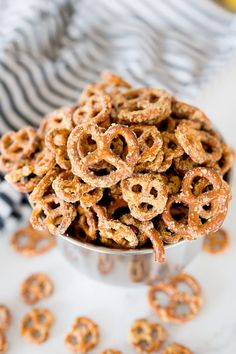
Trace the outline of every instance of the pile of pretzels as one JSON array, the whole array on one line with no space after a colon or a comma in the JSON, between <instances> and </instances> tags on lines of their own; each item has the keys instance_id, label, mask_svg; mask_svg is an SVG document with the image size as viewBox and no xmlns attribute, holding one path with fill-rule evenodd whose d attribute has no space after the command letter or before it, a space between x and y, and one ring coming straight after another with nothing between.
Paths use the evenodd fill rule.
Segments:
<instances>
[{"instance_id":1,"label":"pile of pretzels","mask_svg":"<svg viewBox=\"0 0 236 354\"><path fill-rule=\"evenodd\" d=\"M6 180L21 192L29 194L29 199L33 209L31 220L33 227L38 230L47 229L53 235L66 234L79 240L121 249L132 249L149 246L151 241L155 252L155 259L160 262L165 262L164 245L178 242L183 239L191 240L218 230L225 218L231 196L228 177L234 158L233 154L204 113L197 108L179 101L164 90L149 88L134 88L120 77L108 72L102 74L100 82L88 85L83 92L78 103L72 107L63 107L47 115L42 121L38 130L27 126L16 132L7 132L0 141L0 166L5 175Z\"/></svg>"}]
</instances>

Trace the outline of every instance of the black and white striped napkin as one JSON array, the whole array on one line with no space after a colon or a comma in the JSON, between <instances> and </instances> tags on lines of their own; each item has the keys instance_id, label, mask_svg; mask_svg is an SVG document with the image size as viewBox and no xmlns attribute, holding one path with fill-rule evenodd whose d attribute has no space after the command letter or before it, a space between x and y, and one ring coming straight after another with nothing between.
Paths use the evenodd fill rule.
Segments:
<instances>
[{"instance_id":1,"label":"black and white striped napkin","mask_svg":"<svg viewBox=\"0 0 236 354\"><path fill-rule=\"evenodd\" d=\"M76 101L81 90L88 82L95 81L103 69L111 70L119 74L135 85L146 85L163 87L183 98L192 98L198 91L230 57L236 47L236 18L234 14L227 12L210 0L133 0L26 0L22 1L0 0L0 132L2 133L10 129L17 129L26 124L37 125L44 114L58 107ZM0 181L0 228L4 226L5 220L12 220L8 216L20 217L20 207L23 199L3 181Z\"/></svg>"}]
</instances>

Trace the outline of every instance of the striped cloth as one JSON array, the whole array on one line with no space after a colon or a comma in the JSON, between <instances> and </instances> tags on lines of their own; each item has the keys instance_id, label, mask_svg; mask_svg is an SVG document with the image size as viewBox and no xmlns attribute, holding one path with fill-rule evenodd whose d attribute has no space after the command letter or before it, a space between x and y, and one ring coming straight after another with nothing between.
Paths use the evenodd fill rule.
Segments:
<instances>
[{"instance_id":1,"label":"striped cloth","mask_svg":"<svg viewBox=\"0 0 236 354\"><path fill-rule=\"evenodd\" d=\"M136 85L147 85L163 87L183 98L192 99L198 91L230 57L236 46L236 16L225 11L211 0L133 0L26 0L22 1L0 0L0 132L20 128L23 124L37 125L44 114L60 106L75 102L83 87L89 82L96 80L103 69L112 70ZM19 207L23 199L3 181L0 184L0 228L4 226L4 222L10 215L20 217Z\"/></svg>"}]
</instances>

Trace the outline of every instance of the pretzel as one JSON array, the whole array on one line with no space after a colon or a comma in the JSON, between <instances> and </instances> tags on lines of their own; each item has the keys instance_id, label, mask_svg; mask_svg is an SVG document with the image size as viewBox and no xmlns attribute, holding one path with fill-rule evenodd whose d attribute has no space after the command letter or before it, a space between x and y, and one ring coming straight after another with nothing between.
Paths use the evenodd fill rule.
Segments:
<instances>
[{"instance_id":1,"label":"pretzel","mask_svg":"<svg viewBox=\"0 0 236 354\"><path fill-rule=\"evenodd\" d=\"M101 188L92 188L91 190L86 193L83 194L80 199L80 204L85 208L89 208L94 206L95 205L102 199L103 195L103 189Z\"/></svg>"},{"instance_id":2,"label":"pretzel","mask_svg":"<svg viewBox=\"0 0 236 354\"><path fill-rule=\"evenodd\" d=\"M130 213L125 213L127 214L123 214L119 219L122 223L132 228L138 238L139 242L139 247L143 246L146 242L148 238L147 233L144 226L143 228L143 223L133 217ZM108 209L109 211L109 208Z\"/></svg>"},{"instance_id":3,"label":"pretzel","mask_svg":"<svg viewBox=\"0 0 236 354\"><path fill-rule=\"evenodd\" d=\"M191 199L192 197L193 203L197 203L195 209L199 209L198 210L200 217L204 218L212 222L213 217L215 217L214 220L222 223L222 218L224 218L227 211L228 200L232 197L228 185L222 179L220 175L215 171L209 169L198 167L193 170L189 171L185 176L183 180L182 187L182 193ZM202 229L208 233L212 231L207 229L208 224L206 223L202 225ZM197 183L197 190L194 186L194 181L200 178ZM194 192L198 195L193 199ZM196 220L197 218L195 214Z\"/></svg>"},{"instance_id":4,"label":"pretzel","mask_svg":"<svg viewBox=\"0 0 236 354\"><path fill-rule=\"evenodd\" d=\"M68 157L67 152L67 142L70 132L68 129L62 128L58 128L51 130L46 134L45 139L45 143L46 145L54 155L57 163L61 168L67 170L71 168L71 164Z\"/></svg>"},{"instance_id":5,"label":"pretzel","mask_svg":"<svg viewBox=\"0 0 236 354\"><path fill-rule=\"evenodd\" d=\"M15 251L22 254L26 256L33 256L42 254L48 251L53 247L54 247L56 243L55 239L49 233L44 231L42 232L34 230L31 226L27 226L17 230L11 237L11 244Z\"/></svg>"},{"instance_id":6,"label":"pretzel","mask_svg":"<svg viewBox=\"0 0 236 354\"><path fill-rule=\"evenodd\" d=\"M123 91L125 91L129 88L131 88L131 85L127 82L118 76L110 72L104 71L106 72L102 72L101 77L101 81L97 83L88 85L82 93L82 94L80 98L80 104L82 105L86 104L87 100L92 96L103 93L112 97Z\"/></svg>"},{"instance_id":7,"label":"pretzel","mask_svg":"<svg viewBox=\"0 0 236 354\"><path fill-rule=\"evenodd\" d=\"M117 183L121 180L131 175L139 156L139 151L137 139L132 131L127 127L119 125L111 125L105 133L95 125L89 125L86 127L77 126L71 133L68 140L68 154L71 161L73 173L83 179L87 183L95 187L109 187ZM113 139L117 138L117 136L122 136L127 145L127 153L124 159L113 152L110 147L112 143ZM111 170L108 174L100 176L95 174L95 173L92 169L95 164L104 160L113 166L112 167L116 170ZM83 139L89 136L96 142L96 146L93 151L88 153L83 150Z\"/></svg>"},{"instance_id":8,"label":"pretzel","mask_svg":"<svg viewBox=\"0 0 236 354\"><path fill-rule=\"evenodd\" d=\"M11 317L11 313L8 307L2 304L0 304L0 332L6 331L9 327L11 323L12 318Z\"/></svg>"},{"instance_id":9,"label":"pretzel","mask_svg":"<svg viewBox=\"0 0 236 354\"><path fill-rule=\"evenodd\" d=\"M209 234L205 236L203 243L203 249L204 251L212 254L216 254L223 253L229 246L229 235L227 231L222 228L218 230L218 231L210 233Z\"/></svg>"},{"instance_id":10,"label":"pretzel","mask_svg":"<svg viewBox=\"0 0 236 354\"><path fill-rule=\"evenodd\" d=\"M159 172L164 172L168 170L171 167L173 160L183 155L184 151L180 145L179 145L174 133L164 132L160 135L162 135L163 143L163 149L164 155L163 160L161 164L158 169Z\"/></svg>"},{"instance_id":11,"label":"pretzel","mask_svg":"<svg viewBox=\"0 0 236 354\"><path fill-rule=\"evenodd\" d=\"M15 159L1 154L1 150L0 152L0 172L4 173L3 174L11 172L17 166L16 163ZM28 161L25 162L28 163Z\"/></svg>"},{"instance_id":12,"label":"pretzel","mask_svg":"<svg viewBox=\"0 0 236 354\"><path fill-rule=\"evenodd\" d=\"M178 157L173 160L173 165L175 170L182 175L183 175L188 171L193 168L197 167L197 163L192 160L190 156L189 156L185 153L179 157Z\"/></svg>"},{"instance_id":13,"label":"pretzel","mask_svg":"<svg viewBox=\"0 0 236 354\"><path fill-rule=\"evenodd\" d=\"M140 124L132 126L130 128L135 134L137 138L139 146L140 154L139 158L137 162L138 164L154 160L161 149L162 145L162 138L160 133L156 127L155 126L143 125Z\"/></svg>"},{"instance_id":14,"label":"pretzel","mask_svg":"<svg viewBox=\"0 0 236 354\"><path fill-rule=\"evenodd\" d=\"M158 153L153 161L149 161L141 163L136 165L134 169L134 173L139 174L139 173L158 172L163 163L164 155L163 149L161 149Z\"/></svg>"},{"instance_id":15,"label":"pretzel","mask_svg":"<svg viewBox=\"0 0 236 354\"><path fill-rule=\"evenodd\" d=\"M95 216L95 214L93 210L85 207L78 206L77 209L77 219L74 220L75 233L74 236L85 242L89 241L94 240L97 238L97 222Z\"/></svg>"},{"instance_id":16,"label":"pretzel","mask_svg":"<svg viewBox=\"0 0 236 354\"><path fill-rule=\"evenodd\" d=\"M134 321L130 330L130 341L134 348L138 353L151 353L155 352L159 350L166 339L167 335L166 331L162 325L155 323L153 323L145 319L140 319Z\"/></svg>"},{"instance_id":17,"label":"pretzel","mask_svg":"<svg viewBox=\"0 0 236 354\"><path fill-rule=\"evenodd\" d=\"M74 206L58 198L54 193L52 188L52 184L58 173L58 169L53 169L48 172L41 180L30 196L29 199L31 203L34 207L31 217L31 222L33 226L36 230L42 231L47 227L51 234L56 235L60 233L64 233L70 225L74 219L76 215L76 211Z\"/></svg>"},{"instance_id":18,"label":"pretzel","mask_svg":"<svg viewBox=\"0 0 236 354\"><path fill-rule=\"evenodd\" d=\"M0 330L0 353L3 354L7 352L9 346L8 343L6 336L4 331Z\"/></svg>"},{"instance_id":19,"label":"pretzel","mask_svg":"<svg viewBox=\"0 0 236 354\"><path fill-rule=\"evenodd\" d=\"M189 275L185 273L180 273L175 276L168 282L161 282L157 284L150 287L148 294L148 300L149 304L152 309L162 320L166 322L178 323L184 323L193 319L199 311L201 307L202 303L201 289L198 283L194 278ZM162 306L157 296L158 293L165 293L168 297L168 302L166 306ZM176 310L179 305L184 305L188 306L188 311L183 313L177 313ZM180 283L185 283L190 291L186 292L186 290L183 292L179 287Z\"/></svg>"},{"instance_id":20,"label":"pretzel","mask_svg":"<svg viewBox=\"0 0 236 354\"><path fill-rule=\"evenodd\" d=\"M154 228L152 223L150 221L142 222L134 218L131 214L127 213L126 204L123 199L117 199L115 203L111 202L107 209L100 207L95 207L99 217L102 219L101 223L98 223L98 228L100 232L101 241L111 247L116 247L122 243L123 247L128 248L132 248L129 243L127 245L127 240L132 243L136 243L140 246L143 246L149 238L151 240L154 250L156 262L157 261L161 263L165 261L165 252L164 248L163 243L160 236ZM113 217L119 208L121 209L125 209L123 214L119 217L119 221L110 219L111 221L108 219ZM105 227L100 228L102 222L105 223ZM127 237L124 237L123 233L126 231ZM121 234L119 236L119 229Z\"/></svg>"},{"instance_id":21,"label":"pretzel","mask_svg":"<svg viewBox=\"0 0 236 354\"><path fill-rule=\"evenodd\" d=\"M218 138L206 131L200 130L200 126L198 122L184 120L179 123L175 131L176 137L179 143L184 150L186 154L188 154L194 162L201 164L209 162L215 162L220 159L222 154L221 143Z\"/></svg>"},{"instance_id":22,"label":"pretzel","mask_svg":"<svg viewBox=\"0 0 236 354\"><path fill-rule=\"evenodd\" d=\"M174 342L166 347L161 353L162 354L193 354L193 352L191 350L184 346L178 343L176 343Z\"/></svg>"},{"instance_id":23,"label":"pretzel","mask_svg":"<svg viewBox=\"0 0 236 354\"><path fill-rule=\"evenodd\" d=\"M169 321L168 310L168 306L172 297L176 291L176 289L170 284L166 282L163 281L153 285L149 288L148 295L148 301L149 305L155 314L159 317L164 321L167 322ZM167 306L162 306L158 298L158 293L163 293L167 296L168 300Z\"/></svg>"},{"instance_id":24,"label":"pretzel","mask_svg":"<svg viewBox=\"0 0 236 354\"><path fill-rule=\"evenodd\" d=\"M32 127L25 127L16 132L9 132L3 135L0 141L0 151L2 155L15 161L18 161L23 158L28 158L35 151L39 141L36 130Z\"/></svg>"},{"instance_id":25,"label":"pretzel","mask_svg":"<svg viewBox=\"0 0 236 354\"><path fill-rule=\"evenodd\" d=\"M198 167L186 173L182 183L182 193L177 195L173 195L168 199L165 210L162 215L163 220L170 230L181 235L190 235L193 237L201 236L218 230L226 216L230 194L228 188L224 183L218 173L212 169ZM193 183L195 178L206 178L212 186L212 190L208 190L195 197L193 193ZM173 205L182 204L186 209L186 215L180 220L176 220L172 214L171 210ZM201 218L205 219L203 224Z\"/></svg>"},{"instance_id":26,"label":"pretzel","mask_svg":"<svg viewBox=\"0 0 236 354\"><path fill-rule=\"evenodd\" d=\"M114 202L111 202L107 209L100 207L96 207L95 209L98 215L100 221L98 224L98 228L100 232L101 241L109 246L114 247L121 244L126 248L127 241L137 243L138 247L144 245L149 238L152 243L154 250L156 262L157 261L161 263L165 261L165 253L163 243L160 236L154 228L152 223L148 221L146 222L141 222L133 217L130 213L127 213L127 205L121 197ZM119 220L108 220L113 217L119 209L125 211L119 216ZM103 227L101 232L101 224L105 222L105 227ZM124 237L125 229L126 231L127 237ZM119 237L119 231L120 230L121 234ZM121 212L119 210L118 214Z\"/></svg>"},{"instance_id":27,"label":"pretzel","mask_svg":"<svg viewBox=\"0 0 236 354\"><path fill-rule=\"evenodd\" d=\"M109 116L111 112L111 100L109 96L107 95L102 95L97 92L97 94L91 95L84 103L84 105L78 107L73 114L73 120L76 126L77 125L84 125L93 123L96 124L102 123L107 120L109 121Z\"/></svg>"},{"instance_id":28,"label":"pretzel","mask_svg":"<svg viewBox=\"0 0 236 354\"><path fill-rule=\"evenodd\" d=\"M137 123L141 123L145 122L149 124L157 123L168 116L171 111L171 96L166 92L162 90L155 89L149 88L143 88L139 89L132 89L128 90L116 98L115 107L118 112L117 119L118 122L126 124Z\"/></svg>"},{"instance_id":29,"label":"pretzel","mask_svg":"<svg viewBox=\"0 0 236 354\"><path fill-rule=\"evenodd\" d=\"M63 171L56 177L52 184L52 186L57 196L61 199L67 202L73 203L79 201L84 205L90 207L97 203L101 199L103 194L101 189L93 187L83 182L83 180L77 176L76 176L70 171Z\"/></svg>"},{"instance_id":30,"label":"pretzel","mask_svg":"<svg viewBox=\"0 0 236 354\"><path fill-rule=\"evenodd\" d=\"M44 197L43 201L37 203L32 212L30 221L32 225L36 230L41 231L47 228L50 233L54 235L64 234L74 219L76 215L76 209L72 204L62 201L55 195L52 194Z\"/></svg>"},{"instance_id":31,"label":"pretzel","mask_svg":"<svg viewBox=\"0 0 236 354\"><path fill-rule=\"evenodd\" d=\"M108 274L112 271L114 263L113 264L113 259L111 255L105 253L103 254L99 254L98 257L98 261L97 265L98 271L102 274Z\"/></svg>"},{"instance_id":32,"label":"pretzel","mask_svg":"<svg viewBox=\"0 0 236 354\"><path fill-rule=\"evenodd\" d=\"M146 235L150 240L152 244L154 250L155 260L156 261L160 263L164 263L165 261L165 251L162 239L161 240L161 235L155 229L152 222L143 222L142 225L143 233L144 231Z\"/></svg>"},{"instance_id":33,"label":"pretzel","mask_svg":"<svg viewBox=\"0 0 236 354\"><path fill-rule=\"evenodd\" d=\"M187 284L187 286L190 291L190 295L195 296L201 296L201 288L199 284L195 278L186 273L178 273L178 274L172 277L170 281L170 284L179 292L181 292L181 289L178 288L181 283L185 283L185 288Z\"/></svg>"},{"instance_id":34,"label":"pretzel","mask_svg":"<svg viewBox=\"0 0 236 354\"><path fill-rule=\"evenodd\" d=\"M182 235L180 235L169 230L169 229L161 219L154 224L155 226L155 228L158 232L163 242L167 244L173 244L178 242L182 239Z\"/></svg>"},{"instance_id":35,"label":"pretzel","mask_svg":"<svg viewBox=\"0 0 236 354\"><path fill-rule=\"evenodd\" d=\"M54 111L47 115L46 116L41 122L38 132L39 135L44 138L47 132L51 130L58 129L66 129L70 130L73 128L73 124L72 115L74 111L75 107L66 107L66 106L58 109Z\"/></svg>"},{"instance_id":36,"label":"pretzel","mask_svg":"<svg viewBox=\"0 0 236 354\"><path fill-rule=\"evenodd\" d=\"M129 263L128 268L129 277L132 282L140 282L144 280L148 276L149 270L149 266L148 262L146 258L142 256L133 256Z\"/></svg>"},{"instance_id":37,"label":"pretzel","mask_svg":"<svg viewBox=\"0 0 236 354\"><path fill-rule=\"evenodd\" d=\"M44 147L41 151L36 154L33 161L34 173L38 176L42 177L50 170L52 170L55 166L56 162L55 160L54 155L48 148Z\"/></svg>"},{"instance_id":38,"label":"pretzel","mask_svg":"<svg viewBox=\"0 0 236 354\"><path fill-rule=\"evenodd\" d=\"M102 243L109 245L114 245L114 247L119 246L122 248L133 248L137 247L139 241L137 236L130 226L128 226L117 220L108 219L107 213L105 208L97 205L94 209L97 214L98 218L98 228L100 235Z\"/></svg>"},{"instance_id":39,"label":"pretzel","mask_svg":"<svg viewBox=\"0 0 236 354\"><path fill-rule=\"evenodd\" d=\"M156 126L161 133L164 132L174 133L176 127L178 123L172 116L168 116L156 124Z\"/></svg>"},{"instance_id":40,"label":"pretzel","mask_svg":"<svg viewBox=\"0 0 236 354\"><path fill-rule=\"evenodd\" d=\"M21 158L18 160L17 160L13 157L7 156L9 155L4 155L0 153L0 173L1 171L4 175L5 174L9 173L23 166L32 164L31 163L31 160L28 158Z\"/></svg>"},{"instance_id":41,"label":"pretzel","mask_svg":"<svg viewBox=\"0 0 236 354\"><path fill-rule=\"evenodd\" d=\"M96 347L99 341L100 334L99 333L99 329L97 325L90 319L86 317L77 317L74 321L72 328L72 330L67 334L65 339L65 343L69 350L73 352L86 353Z\"/></svg>"},{"instance_id":42,"label":"pretzel","mask_svg":"<svg viewBox=\"0 0 236 354\"><path fill-rule=\"evenodd\" d=\"M104 350L101 354L123 354L118 350L109 348L109 349Z\"/></svg>"},{"instance_id":43,"label":"pretzel","mask_svg":"<svg viewBox=\"0 0 236 354\"><path fill-rule=\"evenodd\" d=\"M200 296L191 297L189 294L175 293L172 297L169 304L167 314L168 312L168 322L174 323L177 324L182 324L192 320L196 316L200 309L202 304L202 300ZM188 310L186 313L186 309L182 314L178 309L178 305L181 309L182 305L187 306Z\"/></svg>"},{"instance_id":44,"label":"pretzel","mask_svg":"<svg viewBox=\"0 0 236 354\"><path fill-rule=\"evenodd\" d=\"M22 283L21 288L21 295L25 303L31 305L36 303L39 301L48 297L52 294L53 290L53 285L49 277L45 274L33 274L30 276Z\"/></svg>"},{"instance_id":45,"label":"pretzel","mask_svg":"<svg viewBox=\"0 0 236 354\"><path fill-rule=\"evenodd\" d=\"M39 181L39 177L34 174L34 170L33 166L29 165L25 165L25 166L14 169L9 173L5 176L5 178L8 182L14 186L14 188L23 193L30 193L35 188Z\"/></svg>"},{"instance_id":46,"label":"pretzel","mask_svg":"<svg viewBox=\"0 0 236 354\"><path fill-rule=\"evenodd\" d=\"M172 106L171 104L172 111L171 115L176 121L185 120L193 121L201 124L201 126L204 130L211 131L212 129L212 125L208 117L199 109L195 107L184 102L179 101L174 98L172 98Z\"/></svg>"},{"instance_id":47,"label":"pretzel","mask_svg":"<svg viewBox=\"0 0 236 354\"><path fill-rule=\"evenodd\" d=\"M44 177L43 177L30 195L29 198L31 205L35 205L35 204L43 202L45 198L49 196L54 194L54 192L52 188L52 184L59 172L59 168L54 168L50 170L49 170Z\"/></svg>"},{"instance_id":48,"label":"pretzel","mask_svg":"<svg viewBox=\"0 0 236 354\"><path fill-rule=\"evenodd\" d=\"M40 344L46 341L48 337L50 328L53 324L54 318L52 314L48 309L44 308L34 308L28 313L24 316L21 322L21 328L20 326L21 335L28 341L36 344Z\"/></svg>"},{"instance_id":49,"label":"pretzel","mask_svg":"<svg viewBox=\"0 0 236 354\"><path fill-rule=\"evenodd\" d=\"M165 185L162 177L158 174L147 174L141 175L142 174L132 177L126 179L121 182L122 193L124 200L128 203L132 216L141 221L145 221L150 220L156 216L162 213L165 207L167 200L167 189Z\"/></svg>"},{"instance_id":50,"label":"pretzel","mask_svg":"<svg viewBox=\"0 0 236 354\"><path fill-rule=\"evenodd\" d=\"M129 88L131 88L131 86L129 83L119 76L111 72L107 71L103 71L101 75L102 80L101 85L110 85L110 87L106 87L107 93L111 94L112 95L116 94L124 90L126 91Z\"/></svg>"}]
</instances>

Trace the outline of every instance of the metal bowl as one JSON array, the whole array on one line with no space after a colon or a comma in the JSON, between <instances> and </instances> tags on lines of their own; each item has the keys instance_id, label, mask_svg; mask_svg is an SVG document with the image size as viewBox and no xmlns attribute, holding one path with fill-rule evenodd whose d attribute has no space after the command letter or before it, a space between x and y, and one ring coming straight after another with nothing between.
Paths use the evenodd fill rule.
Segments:
<instances>
[{"instance_id":1,"label":"metal bowl","mask_svg":"<svg viewBox=\"0 0 236 354\"><path fill-rule=\"evenodd\" d=\"M165 246L166 256L166 261L163 265L154 261L154 256L153 249L149 248L130 250L124 250L112 249L105 247L81 242L68 236L62 235L59 238L59 246L65 256L73 265L79 271L87 275L96 280L104 282L108 284L128 287L129 286L150 284L158 280L165 279L184 269L195 257L201 249L202 243L202 236L193 241L182 241L175 244Z\"/></svg>"}]
</instances>

